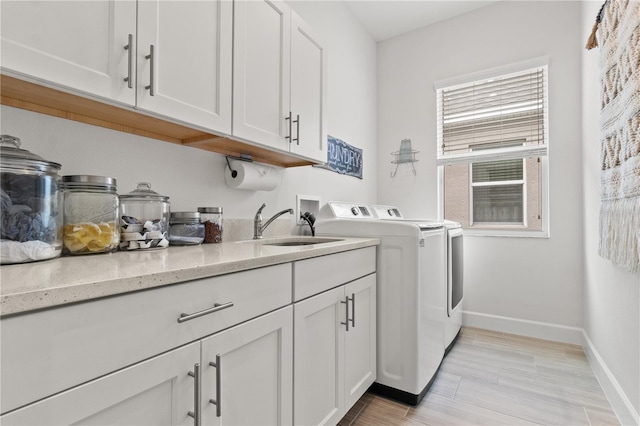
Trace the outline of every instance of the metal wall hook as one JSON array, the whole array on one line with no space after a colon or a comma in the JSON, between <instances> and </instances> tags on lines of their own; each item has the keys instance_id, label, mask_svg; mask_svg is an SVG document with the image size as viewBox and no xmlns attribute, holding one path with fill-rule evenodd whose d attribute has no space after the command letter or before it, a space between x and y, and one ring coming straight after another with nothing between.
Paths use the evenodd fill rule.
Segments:
<instances>
[{"instance_id":1,"label":"metal wall hook","mask_svg":"<svg viewBox=\"0 0 640 426\"><path fill-rule=\"evenodd\" d=\"M394 160L391 161L392 164L396 164L396 168L391 174L392 179L396 175L399 165L405 163L411 163L412 167L413 174L415 177L416 173L414 163L419 160L415 159L415 154L420 152L412 149L411 143L411 139L404 139L401 141L400 150L390 153L394 156Z\"/></svg>"}]
</instances>

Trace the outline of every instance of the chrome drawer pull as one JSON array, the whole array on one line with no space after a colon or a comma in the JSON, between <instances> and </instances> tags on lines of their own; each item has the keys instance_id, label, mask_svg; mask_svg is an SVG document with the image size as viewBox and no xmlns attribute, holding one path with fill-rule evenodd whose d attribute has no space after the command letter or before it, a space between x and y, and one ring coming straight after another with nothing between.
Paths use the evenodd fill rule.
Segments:
<instances>
[{"instance_id":1,"label":"chrome drawer pull","mask_svg":"<svg viewBox=\"0 0 640 426\"><path fill-rule=\"evenodd\" d=\"M200 426L200 389L200 364L196 363L194 366L194 371L187 374L194 378L194 411L190 411L186 414L194 419L194 426Z\"/></svg>"},{"instance_id":2,"label":"chrome drawer pull","mask_svg":"<svg viewBox=\"0 0 640 426\"><path fill-rule=\"evenodd\" d=\"M128 51L128 75L124 80L127 84L128 88L132 89L133 87L132 75L133 71L133 35L129 33L128 38L128 44L123 48Z\"/></svg>"},{"instance_id":3,"label":"chrome drawer pull","mask_svg":"<svg viewBox=\"0 0 640 426\"><path fill-rule=\"evenodd\" d=\"M346 326L346 330L348 333L349 329L349 303L348 303L350 299L348 296L344 298L346 300L339 302L345 304L346 311L345 322L341 322L341 324Z\"/></svg>"},{"instance_id":4,"label":"chrome drawer pull","mask_svg":"<svg viewBox=\"0 0 640 426\"><path fill-rule=\"evenodd\" d=\"M155 84L154 61L154 45L150 45L150 51L149 55L147 55L144 57L150 61L150 84L146 86L145 85L145 89L149 90L150 96L155 96Z\"/></svg>"},{"instance_id":5,"label":"chrome drawer pull","mask_svg":"<svg viewBox=\"0 0 640 426\"><path fill-rule=\"evenodd\" d=\"M216 417L221 417L221 362L221 358L220 354L216 354L216 362L209 362L209 365L216 368L216 399L210 398L208 402L216 406Z\"/></svg>"},{"instance_id":6,"label":"chrome drawer pull","mask_svg":"<svg viewBox=\"0 0 640 426\"><path fill-rule=\"evenodd\" d=\"M355 328L355 293L352 293L351 301L352 303L352 309L351 316L352 314L351 323L353 328Z\"/></svg>"},{"instance_id":7,"label":"chrome drawer pull","mask_svg":"<svg viewBox=\"0 0 640 426\"><path fill-rule=\"evenodd\" d=\"M223 304L215 303L213 307L197 312L191 314L181 313L179 318L176 320L180 323L194 319L199 317L226 309L234 306L234 302L228 302Z\"/></svg>"},{"instance_id":8,"label":"chrome drawer pull","mask_svg":"<svg viewBox=\"0 0 640 426\"><path fill-rule=\"evenodd\" d=\"M292 121L296 123L296 133L297 137L294 139L292 139L292 141L296 141L296 144L299 145L300 121L300 117L297 113L296 120Z\"/></svg>"},{"instance_id":9,"label":"chrome drawer pull","mask_svg":"<svg viewBox=\"0 0 640 426\"><path fill-rule=\"evenodd\" d=\"M289 131L288 136L285 136L285 139L288 139L290 144L292 141L292 114L290 110L288 117L285 117L285 120L288 121L288 127Z\"/></svg>"}]
</instances>

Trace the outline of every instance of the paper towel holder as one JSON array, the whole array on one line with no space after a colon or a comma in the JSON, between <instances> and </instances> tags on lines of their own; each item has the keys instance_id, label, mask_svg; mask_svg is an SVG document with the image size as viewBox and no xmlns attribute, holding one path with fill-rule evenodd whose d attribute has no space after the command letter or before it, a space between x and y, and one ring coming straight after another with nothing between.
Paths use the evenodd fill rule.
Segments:
<instances>
[{"instance_id":1,"label":"paper towel holder","mask_svg":"<svg viewBox=\"0 0 640 426\"><path fill-rule=\"evenodd\" d=\"M225 181L228 186L234 189L249 190L271 191L279 185L282 179L282 168L271 165L253 161L249 156L233 157L235 156L225 156L227 164L225 168Z\"/></svg>"},{"instance_id":2,"label":"paper towel holder","mask_svg":"<svg viewBox=\"0 0 640 426\"><path fill-rule=\"evenodd\" d=\"M235 179L237 176L238 172L232 168L232 167L229 160L230 157L235 160L250 162L253 162L252 157L249 155L245 154L241 154L241 156L240 157L230 156L225 156L227 164L231 173L231 177Z\"/></svg>"}]
</instances>

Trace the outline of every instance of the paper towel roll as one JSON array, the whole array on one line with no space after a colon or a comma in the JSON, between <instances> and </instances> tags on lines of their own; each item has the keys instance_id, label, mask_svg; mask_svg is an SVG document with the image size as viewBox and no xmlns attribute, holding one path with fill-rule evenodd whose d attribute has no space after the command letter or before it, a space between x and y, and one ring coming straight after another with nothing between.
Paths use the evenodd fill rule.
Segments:
<instances>
[{"instance_id":1,"label":"paper towel roll","mask_svg":"<svg viewBox=\"0 0 640 426\"><path fill-rule=\"evenodd\" d=\"M254 190L270 191L276 188L280 183L283 169L258 163L234 160L229 159L231 169L227 166L225 170L225 180L228 186L235 189ZM232 174L231 168L238 173Z\"/></svg>"}]
</instances>

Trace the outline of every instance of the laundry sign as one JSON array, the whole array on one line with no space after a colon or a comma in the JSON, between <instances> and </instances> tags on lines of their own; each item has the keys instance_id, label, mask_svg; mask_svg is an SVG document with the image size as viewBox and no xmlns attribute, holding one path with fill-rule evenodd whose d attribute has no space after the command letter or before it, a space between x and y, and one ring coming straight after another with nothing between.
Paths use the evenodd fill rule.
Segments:
<instances>
[{"instance_id":1,"label":"laundry sign","mask_svg":"<svg viewBox=\"0 0 640 426\"><path fill-rule=\"evenodd\" d=\"M329 169L338 173L356 177L362 179L363 161L363 150L350 145L343 141L332 136L328 136L327 147L327 165Z\"/></svg>"}]
</instances>

